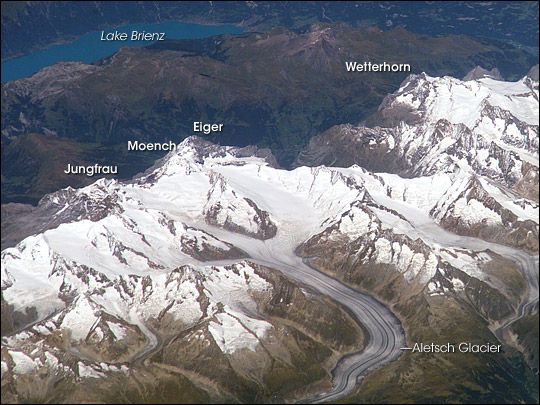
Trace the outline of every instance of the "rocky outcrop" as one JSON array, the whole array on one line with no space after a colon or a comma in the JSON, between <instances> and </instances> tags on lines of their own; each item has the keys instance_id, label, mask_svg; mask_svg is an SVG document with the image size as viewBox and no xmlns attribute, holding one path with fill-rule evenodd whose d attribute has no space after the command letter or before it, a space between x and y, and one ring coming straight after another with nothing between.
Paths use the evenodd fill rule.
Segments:
<instances>
[{"instance_id":1,"label":"rocky outcrop","mask_svg":"<svg viewBox=\"0 0 540 405\"><path fill-rule=\"evenodd\" d=\"M261 398L288 398L302 396L328 385L329 373L340 354L361 349L364 338L362 332L348 314L330 300L304 289L268 268L247 264L217 268L203 275L191 267L178 268L168 276L169 291L182 291L186 300L185 284L192 276L198 292L201 318L190 324L173 316L175 308L182 301L168 294L171 302L150 318L133 323L136 318L120 319L113 315L94 298L81 296L57 315L22 334L11 337L10 349L2 348L3 374L3 390L22 399L42 395L43 399L60 394L50 387L41 392L33 389L23 390L17 381L31 376L39 383L45 383L49 375L57 373L59 385L79 381L61 394L63 398L75 398L90 387L94 379L126 378L126 384L153 384L157 383L140 376L162 370L172 379L176 373L189 377L196 385L217 398L228 398L243 402ZM140 278L123 278L115 287L128 300L134 300L135 305L155 303L161 287L150 277ZM244 279L253 286L242 299L237 291L236 300L215 302L217 291L211 281L219 273L228 278ZM89 396L95 400L104 399L111 391L101 390ZM37 350L32 349L37 341L45 336ZM80 327L86 322L89 328L82 334ZM25 362L27 368L21 372L21 361ZM222 294L232 294L234 290L223 290ZM88 319L88 308L95 318ZM263 282L264 288L254 286ZM231 333L238 335L231 340Z\"/></svg>"},{"instance_id":2,"label":"rocky outcrop","mask_svg":"<svg viewBox=\"0 0 540 405\"><path fill-rule=\"evenodd\" d=\"M436 78L424 74L412 75L402 83L399 90L386 97L375 114L365 122L371 126L346 124L333 127L310 140L309 145L297 156L296 165L327 165L341 167L360 166L370 171L396 174L406 178L446 176L453 179L454 185L434 185L446 189L438 195L439 201L427 203L430 215L451 231L517 247L532 252L538 252L538 222L534 214L538 209L538 89L529 75L516 82L495 81L493 77L477 77L487 73L477 68L467 82L448 77ZM470 182L476 197L464 188L458 189L462 181ZM473 205L482 210L475 218ZM475 178L481 179L481 184Z\"/></svg>"},{"instance_id":3,"label":"rocky outcrop","mask_svg":"<svg viewBox=\"0 0 540 405\"><path fill-rule=\"evenodd\" d=\"M539 81L539 66L537 63L535 66L531 67L531 68L527 74L527 77L531 79L532 81L537 82Z\"/></svg>"},{"instance_id":4,"label":"rocky outcrop","mask_svg":"<svg viewBox=\"0 0 540 405\"><path fill-rule=\"evenodd\" d=\"M489 78L502 81L504 80L500 72L497 68L493 68L490 70L485 69L480 66L477 66L474 68L463 77L463 81L467 81L476 80L484 78Z\"/></svg>"}]
</instances>

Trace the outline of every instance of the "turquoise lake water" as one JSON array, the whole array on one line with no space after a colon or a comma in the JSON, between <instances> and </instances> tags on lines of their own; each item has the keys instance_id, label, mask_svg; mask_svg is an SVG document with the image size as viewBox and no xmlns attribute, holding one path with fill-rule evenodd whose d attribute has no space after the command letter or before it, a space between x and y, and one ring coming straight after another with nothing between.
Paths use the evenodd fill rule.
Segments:
<instances>
[{"instance_id":1,"label":"turquoise lake water","mask_svg":"<svg viewBox=\"0 0 540 405\"><path fill-rule=\"evenodd\" d=\"M122 47L129 46L147 46L153 42L147 41L133 41L129 39L125 41L100 41L101 30L86 34L71 42L63 44L54 45L27 55L2 62L1 67L1 83L31 76L44 67L63 61L80 61L86 63L91 63L113 54ZM165 39L186 39L201 38L223 34L239 34L243 32L241 28L231 25L210 25L192 24L170 21L156 24L130 24L114 28L104 29L105 33L114 31L125 32L130 36L132 30L151 32L165 32Z\"/></svg>"}]
</instances>

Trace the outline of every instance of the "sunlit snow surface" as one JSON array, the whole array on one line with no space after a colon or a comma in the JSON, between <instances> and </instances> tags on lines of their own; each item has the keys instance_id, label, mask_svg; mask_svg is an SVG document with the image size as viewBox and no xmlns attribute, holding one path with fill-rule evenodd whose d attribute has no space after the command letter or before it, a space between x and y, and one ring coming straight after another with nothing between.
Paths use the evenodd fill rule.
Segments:
<instances>
[{"instance_id":1,"label":"sunlit snow surface","mask_svg":"<svg viewBox=\"0 0 540 405\"><path fill-rule=\"evenodd\" d=\"M534 109L534 104L539 102L526 84L525 79L515 82L500 81L488 78L470 81L464 81L448 76L442 77L433 77L423 74L422 76L429 85L428 98L422 102L415 98L418 89L410 87L399 96L396 101L403 102L418 107L422 106L426 108L424 114L432 121L444 119L456 124L462 123L472 128L481 115L486 101L493 106L502 108L508 111L518 119L529 124L538 125L538 108ZM403 90L405 86L398 91Z\"/></svg>"},{"instance_id":2,"label":"sunlit snow surface","mask_svg":"<svg viewBox=\"0 0 540 405\"><path fill-rule=\"evenodd\" d=\"M488 78L470 81L463 81L450 77L431 77L425 74L411 76L396 93L390 96L387 106L406 105L422 120L422 126L426 128L434 125L441 119L456 125L461 124L465 126L483 142L492 142L506 150L514 152L523 160L538 166L538 127L539 121L538 82L532 82L530 78L526 77L516 82L499 81ZM407 137L407 130L404 131L404 141L412 151L426 141L418 136L418 129L412 126ZM443 151L458 139L446 138L439 143L438 151ZM421 130L427 135L431 136L431 131Z\"/></svg>"},{"instance_id":3,"label":"sunlit snow surface","mask_svg":"<svg viewBox=\"0 0 540 405\"><path fill-rule=\"evenodd\" d=\"M193 140L187 140L157 171L160 175L152 184L143 179L138 183L122 184L112 181L99 180L98 194L106 190L119 196L122 213L110 215L99 221L81 220L64 224L40 235L27 238L16 247L3 251L3 271L11 286L4 291L4 299L18 309L37 305L41 317L63 305L57 296L60 285L67 282L80 292L89 291L91 295L77 298L63 318L61 327L70 330L73 339L83 341L97 320L100 308L129 323L140 322L132 317L133 309L144 319L156 317L163 308L173 302L169 312L187 324L194 324L201 316L195 282L189 273L180 275L176 284L170 284L169 275L172 269L191 264L190 272L205 275L204 286L212 302L225 304L225 313L217 315L210 325L211 334L224 352L231 352L242 347L252 348L257 344L255 336L263 336L271 325L255 319L245 319L239 305L255 305L246 290L251 289L263 290L269 286L246 265L239 265L239 275L220 267L206 266L180 250L180 237L188 231L195 239L198 233L186 227L200 228L218 237L215 242L220 247L225 246L219 239L240 245L245 249L261 245L277 254L291 255L296 246L340 218L340 231L354 240L377 227L372 218L378 218L382 226L412 238L421 237L412 223L373 206L366 211L351 206L354 202L377 203L404 213L407 219L415 210L425 215L457 185L456 193L461 192L458 184L469 176L465 173L409 179L387 174L373 175L358 167L346 169L321 168L300 168L292 171L278 170L270 167L261 159L227 156L207 159L201 164L192 159L194 145ZM218 229L205 223L203 214L211 184L211 178L218 172L224 180L222 196L245 196L255 201L259 208L268 211L278 227L277 236L264 242ZM418 277L425 283L433 276L437 263L436 256L426 258L404 246L381 239L377 241L377 258L382 263L396 263L410 281ZM130 275L151 276L154 291L147 298L139 279L128 281L132 288L129 297L122 296L115 287ZM462 215L497 221L487 208L456 205ZM74 263L97 271L84 282L69 270ZM510 207L513 203L502 191L497 191L497 198ZM252 215L247 206L246 212L238 211L230 214L243 220ZM78 193L91 196L96 185L90 185ZM538 208L534 211L519 213L532 220ZM436 237L431 241L424 237L429 244L436 243ZM400 254L394 258L392 251ZM423 267L425 274L418 273Z\"/></svg>"},{"instance_id":4,"label":"sunlit snow surface","mask_svg":"<svg viewBox=\"0 0 540 405\"><path fill-rule=\"evenodd\" d=\"M476 201L462 198L475 174L467 167L409 179L389 174L374 174L356 166L348 168L303 167L290 171L271 168L263 158L235 156L234 149L223 147L217 153L201 156L198 139L188 138L150 173L126 183L102 179L80 190L71 190L75 198L102 202L106 196L115 196L115 201L101 220L93 221L76 214L71 221L38 235L28 237L17 245L2 252L2 276L3 298L19 312L35 306L39 323L32 327L46 334L56 327L69 331L72 341L84 340L93 330L100 336L102 329L96 329L102 310L119 320L107 324L117 340L126 338L126 325L136 325L147 338L149 351L157 339L145 323L150 319L156 319L165 307L173 318L189 327L200 321L203 315L198 299L201 289L209 299L208 330L223 353L230 354L242 349L255 350L272 328L271 324L253 315L257 309L252 293L268 291L270 284L258 275L249 261L201 262L181 249L183 241L190 240L199 250L205 243L226 251L232 243L254 259L271 262L276 258L292 267L299 261L294 249L309 238L335 226L337 233L353 241L362 238L374 240L376 262L394 265L407 281L421 283L434 294L439 294L436 282L431 280L441 262L447 262L477 278L490 283L490 277L483 273L480 264L491 259L488 249L503 255L512 255L513 250L471 238L459 237L438 227L438 217L449 210L471 224L482 222L501 224L500 214ZM521 96L530 90L523 82L506 83L485 79L465 83L449 78L435 79L427 77L423 82L432 85L424 113L432 117L443 117L475 127L486 99L495 106L503 107L525 123L538 126L538 110L531 110L529 96ZM277 228L277 235L265 241L208 224L204 217L209 205L219 202L224 209L218 216L218 223L232 222L249 231L256 231L255 210L245 199L253 201L260 210L266 211ZM500 204L523 220L538 222L538 204L521 199L487 179L479 177L480 186ZM385 229L412 240L420 239L429 249L429 254L423 254L383 236ZM15 351L9 353L16 364L15 372L26 373L36 366L34 361ZM95 379L103 374L97 369L79 362L79 376ZM55 194L48 197L64 215L72 209ZM66 307L58 294L63 288L77 297ZM415 97L405 92L398 101L415 105ZM20 334L5 341L9 344L26 337ZM452 283L456 289L464 288L456 278ZM518 148L524 155L530 152Z\"/></svg>"}]
</instances>

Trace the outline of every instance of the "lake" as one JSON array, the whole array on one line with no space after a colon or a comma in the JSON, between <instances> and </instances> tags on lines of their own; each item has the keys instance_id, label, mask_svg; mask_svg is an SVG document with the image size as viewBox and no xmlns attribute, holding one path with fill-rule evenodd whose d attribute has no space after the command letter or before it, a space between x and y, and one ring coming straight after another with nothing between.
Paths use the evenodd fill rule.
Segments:
<instances>
[{"instance_id":1,"label":"lake","mask_svg":"<svg viewBox=\"0 0 540 405\"><path fill-rule=\"evenodd\" d=\"M1 83L28 77L45 67L63 61L80 61L86 63L91 63L113 54L122 47L129 46L147 46L153 42L147 41L133 41L129 39L125 41L100 41L101 30L88 33L71 42L54 45L27 55L3 61L1 65ZM241 28L231 25L207 25L183 23L172 21L153 24L130 24L113 28L104 29L105 33L119 31L128 33L128 38L132 30L150 32L165 32L165 39L186 39L201 38L224 34L239 34L243 32Z\"/></svg>"}]
</instances>

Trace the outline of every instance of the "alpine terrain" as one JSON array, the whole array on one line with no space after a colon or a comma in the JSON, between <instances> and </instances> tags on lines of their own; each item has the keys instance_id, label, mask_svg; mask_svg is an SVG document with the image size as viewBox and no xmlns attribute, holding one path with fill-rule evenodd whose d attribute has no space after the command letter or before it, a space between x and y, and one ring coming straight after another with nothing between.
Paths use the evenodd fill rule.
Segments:
<instances>
[{"instance_id":1,"label":"alpine terrain","mask_svg":"<svg viewBox=\"0 0 540 405\"><path fill-rule=\"evenodd\" d=\"M493 72L477 69L464 80L418 74L408 76L397 91L387 96L375 113L362 123L337 125L315 137L297 157L294 170L279 169L269 150L216 145L198 137L189 137L147 171L128 181L101 179L81 189L65 188L43 197L35 208L11 203L2 208L2 399L8 402L147 402L277 402L345 400L359 402L538 402L538 329L523 326L538 323L539 143L538 67L516 82L505 82ZM420 342L437 344L502 345L498 352L415 353L407 349Z\"/></svg>"}]
</instances>

